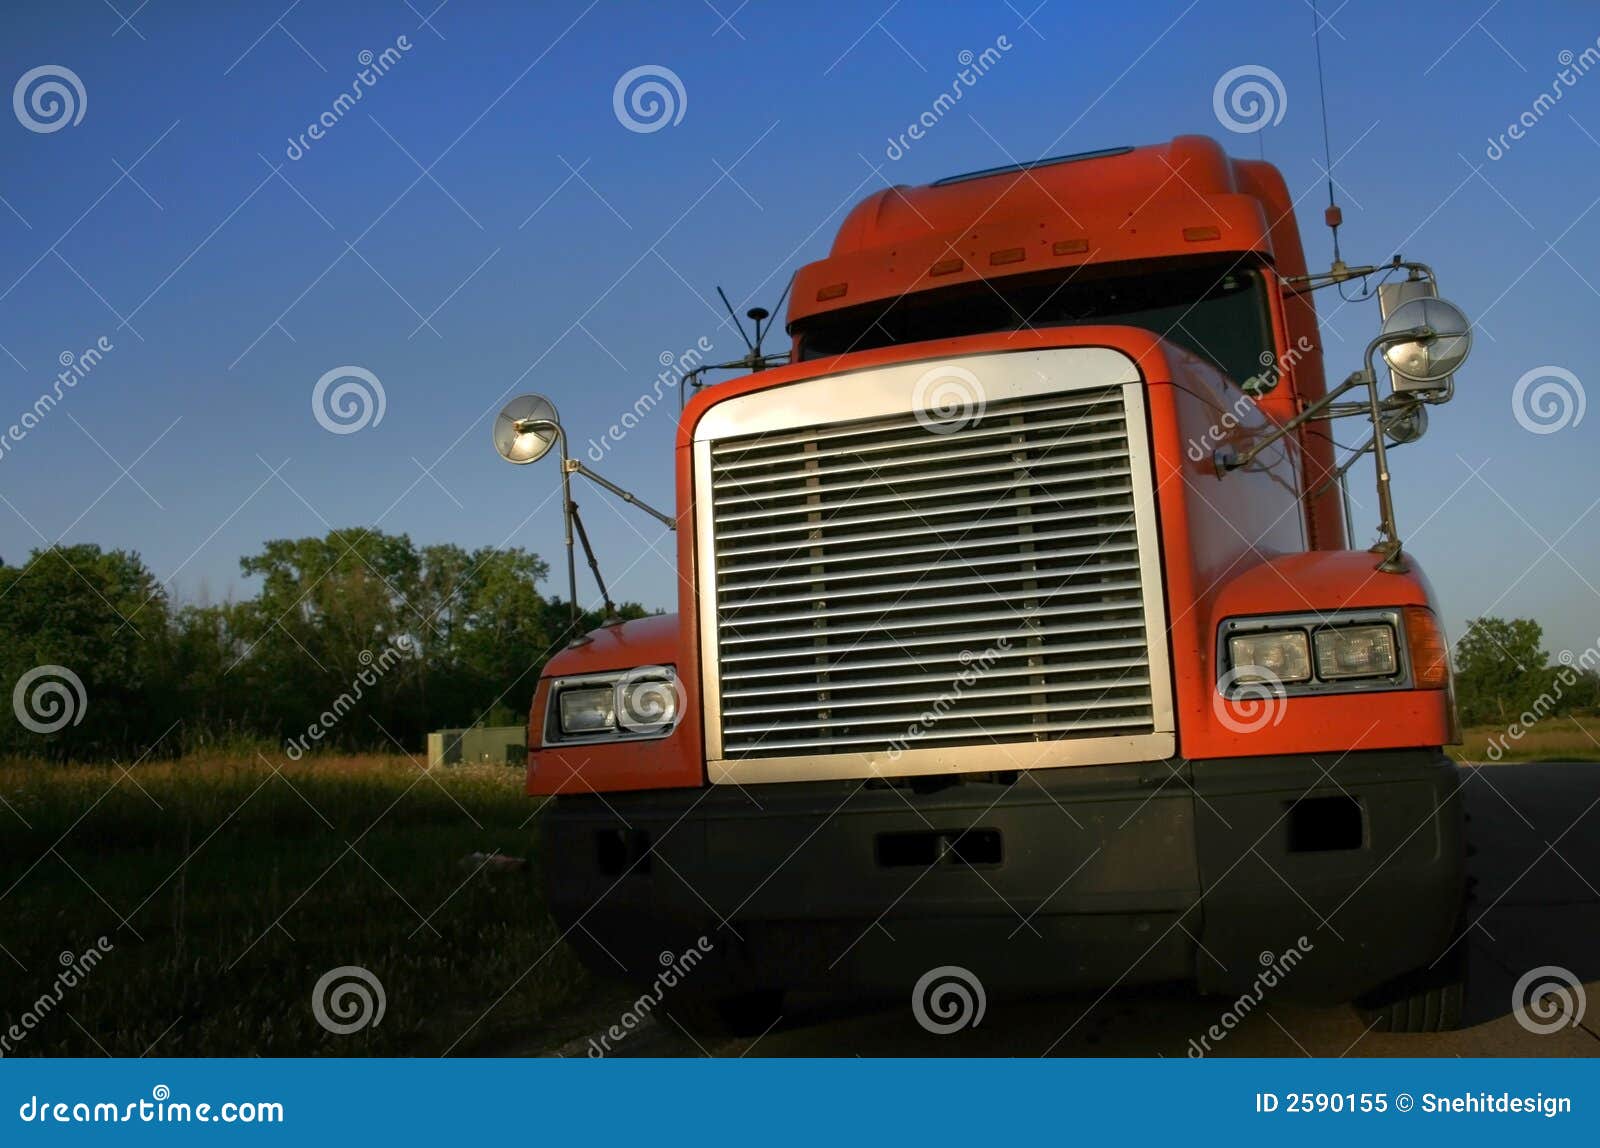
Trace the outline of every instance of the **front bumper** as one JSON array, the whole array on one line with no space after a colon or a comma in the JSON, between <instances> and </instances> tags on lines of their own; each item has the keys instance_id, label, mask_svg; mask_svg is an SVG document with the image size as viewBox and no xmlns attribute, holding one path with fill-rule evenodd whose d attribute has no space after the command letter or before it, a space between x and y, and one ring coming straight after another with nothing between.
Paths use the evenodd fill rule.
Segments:
<instances>
[{"instance_id":1,"label":"front bumper","mask_svg":"<svg viewBox=\"0 0 1600 1148\"><path fill-rule=\"evenodd\" d=\"M703 993L806 987L901 990L934 965L963 965L993 989L1045 990L1184 980L1207 992L1245 992L1276 954L1310 948L1275 992L1303 1000L1347 1000L1432 960L1452 938L1462 897L1464 854L1457 768L1434 749L1085 767L1025 772L1001 780L959 781L930 792L878 783L829 782L561 797L544 814L546 876L551 905L568 938L594 968L648 981L672 957L707 937L713 954L693 977Z\"/></svg>"}]
</instances>

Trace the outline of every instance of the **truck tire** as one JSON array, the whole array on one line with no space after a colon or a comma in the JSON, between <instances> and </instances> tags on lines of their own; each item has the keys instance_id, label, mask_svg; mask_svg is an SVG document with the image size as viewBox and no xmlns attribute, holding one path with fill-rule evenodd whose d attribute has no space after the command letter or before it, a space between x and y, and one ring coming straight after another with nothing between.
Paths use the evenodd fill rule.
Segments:
<instances>
[{"instance_id":1,"label":"truck tire","mask_svg":"<svg viewBox=\"0 0 1600 1148\"><path fill-rule=\"evenodd\" d=\"M1465 963L1462 947L1458 946L1434 968L1420 970L1394 981L1356 1002L1357 1011L1371 1030L1398 1033L1432 1033L1461 1029L1465 994Z\"/></svg>"},{"instance_id":2,"label":"truck tire","mask_svg":"<svg viewBox=\"0 0 1600 1148\"><path fill-rule=\"evenodd\" d=\"M668 1013L694 1035L716 1038L763 1036L782 1016L783 990L764 990L720 997L684 997L672 1003Z\"/></svg>"}]
</instances>

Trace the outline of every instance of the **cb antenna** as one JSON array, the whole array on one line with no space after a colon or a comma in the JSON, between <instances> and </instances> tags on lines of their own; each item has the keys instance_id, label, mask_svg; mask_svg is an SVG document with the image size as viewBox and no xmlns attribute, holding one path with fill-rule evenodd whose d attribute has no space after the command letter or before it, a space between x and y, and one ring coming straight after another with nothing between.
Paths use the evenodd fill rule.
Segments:
<instances>
[{"instance_id":1,"label":"cb antenna","mask_svg":"<svg viewBox=\"0 0 1600 1148\"><path fill-rule=\"evenodd\" d=\"M1325 221L1332 234L1333 254L1332 270L1337 281L1345 277L1346 267L1342 260L1340 253L1338 230L1342 223L1342 212L1335 200L1335 184L1332 174L1333 164L1327 114L1323 57L1321 47L1320 30L1323 24L1317 0L1312 0L1310 5L1314 19L1314 40L1319 92L1319 104L1325 155L1325 169L1328 187L1328 206L1325 211Z\"/></svg>"},{"instance_id":2,"label":"cb antenna","mask_svg":"<svg viewBox=\"0 0 1600 1148\"><path fill-rule=\"evenodd\" d=\"M718 285L716 290L748 350L754 355L757 346L752 343L731 303L722 288Z\"/></svg>"},{"instance_id":3,"label":"cb antenna","mask_svg":"<svg viewBox=\"0 0 1600 1148\"><path fill-rule=\"evenodd\" d=\"M770 333L770 319L774 313L761 306L751 307L745 314L754 325L754 339L748 334L720 284L716 289L747 348L747 356L735 363L722 366L760 371L771 365L763 349L764 340ZM793 281L792 274L773 311L781 312Z\"/></svg>"}]
</instances>

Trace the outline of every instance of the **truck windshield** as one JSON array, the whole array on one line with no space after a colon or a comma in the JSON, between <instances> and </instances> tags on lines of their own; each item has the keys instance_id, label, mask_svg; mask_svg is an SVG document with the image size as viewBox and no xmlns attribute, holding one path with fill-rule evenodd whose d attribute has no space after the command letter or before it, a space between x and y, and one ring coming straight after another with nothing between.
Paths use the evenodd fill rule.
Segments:
<instances>
[{"instance_id":1,"label":"truck windshield","mask_svg":"<svg viewBox=\"0 0 1600 1148\"><path fill-rule=\"evenodd\" d=\"M1274 358L1264 277L1254 268L1207 263L1199 266L1119 264L1101 269L1086 268L1070 276L1020 277L918 294L816 317L796 329L804 360L942 338L1024 329L1079 325L1126 325L1148 330L1205 359L1238 384L1269 370Z\"/></svg>"}]
</instances>

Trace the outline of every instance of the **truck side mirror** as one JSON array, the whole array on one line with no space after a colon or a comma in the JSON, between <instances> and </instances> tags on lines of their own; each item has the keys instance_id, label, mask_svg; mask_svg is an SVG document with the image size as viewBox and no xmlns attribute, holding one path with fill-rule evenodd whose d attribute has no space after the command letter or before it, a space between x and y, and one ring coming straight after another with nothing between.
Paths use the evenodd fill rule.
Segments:
<instances>
[{"instance_id":1,"label":"truck side mirror","mask_svg":"<svg viewBox=\"0 0 1600 1148\"><path fill-rule=\"evenodd\" d=\"M1471 350L1471 324L1460 308L1440 298L1417 297L1401 304L1390 313L1384 322L1380 338L1383 358L1393 373L1395 390L1402 392L1433 390L1444 384L1462 365Z\"/></svg>"}]
</instances>

